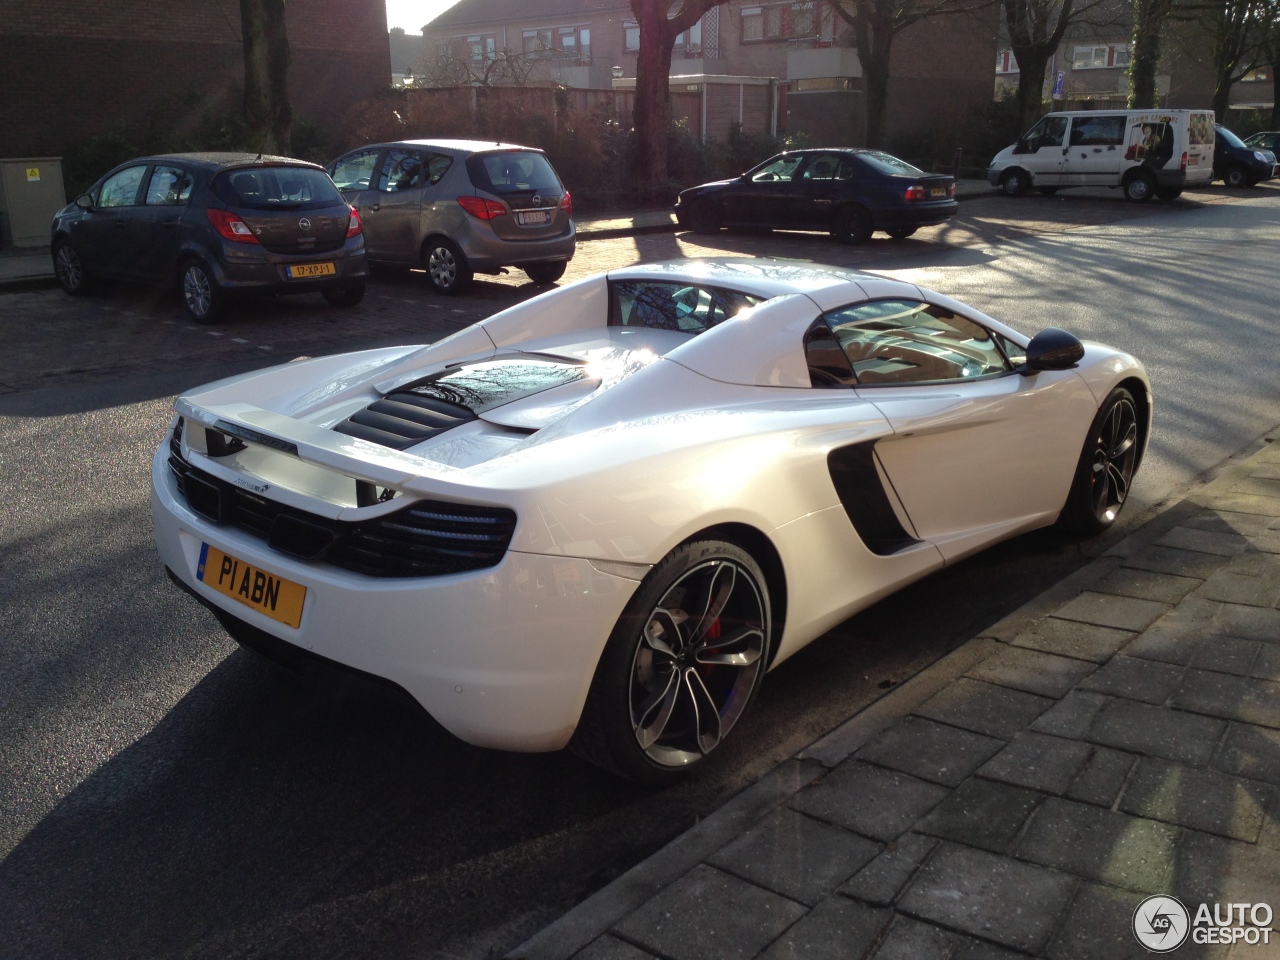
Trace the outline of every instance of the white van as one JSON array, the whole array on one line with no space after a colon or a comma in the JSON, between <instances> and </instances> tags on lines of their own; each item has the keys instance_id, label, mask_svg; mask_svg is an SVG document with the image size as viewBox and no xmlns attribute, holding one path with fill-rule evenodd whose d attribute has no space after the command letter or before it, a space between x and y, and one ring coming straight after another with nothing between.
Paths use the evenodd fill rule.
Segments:
<instances>
[{"instance_id":1,"label":"white van","mask_svg":"<svg viewBox=\"0 0 1280 960\"><path fill-rule=\"evenodd\" d=\"M988 170L989 182L1011 196L1021 195L1033 187L1049 195L1064 187L1101 186L1122 188L1127 199L1144 203L1154 195L1163 199L1175 199L1185 188L1207 187L1213 176L1214 140L1214 112L1192 110L1056 111L1045 116L1018 142L995 155Z\"/></svg>"}]
</instances>

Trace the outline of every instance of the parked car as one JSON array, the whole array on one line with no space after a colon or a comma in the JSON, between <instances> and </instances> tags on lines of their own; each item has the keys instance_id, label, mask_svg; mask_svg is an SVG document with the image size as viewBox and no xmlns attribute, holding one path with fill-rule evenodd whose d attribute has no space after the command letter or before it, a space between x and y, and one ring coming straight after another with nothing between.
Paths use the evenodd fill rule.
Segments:
<instances>
[{"instance_id":1,"label":"parked car","mask_svg":"<svg viewBox=\"0 0 1280 960\"><path fill-rule=\"evenodd\" d=\"M876 230L883 231L896 240L908 238L920 227L946 222L956 212L955 182L952 176L930 174L883 151L863 149L815 149L785 152L767 160L737 178L705 184L680 192L674 211L680 226L698 233L711 233L728 226L830 231L844 243L865 244Z\"/></svg>"},{"instance_id":2,"label":"parked car","mask_svg":"<svg viewBox=\"0 0 1280 960\"><path fill-rule=\"evenodd\" d=\"M1184 189L1206 187L1213 178L1212 134L1214 119L1213 111L1143 109L1139 110L1053 112L1040 119L1018 142L1001 150L989 164L988 181L1009 196L1024 196L1032 187L1049 196L1066 187L1098 187L1121 188L1129 201L1146 202L1154 196L1168 201L1179 197Z\"/></svg>"},{"instance_id":3,"label":"parked car","mask_svg":"<svg viewBox=\"0 0 1280 960\"><path fill-rule=\"evenodd\" d=\"M229 294L290 294L319 292L334 306L355 306L363 296L368 272L360 217L342 198L322 166L288 158L234 153L186 153L137 158L114 168L53 218L51 248L56 276L64 290L75 297L89 291L97 278L117 278L178 286L187 312L196 322L213 323L221 316Z\"/></svg>"},{"instance_id":4,"label":"parked car","mask_svg":"<svg viewBox=\"0 0 1280 960\"><path fill-rule=\"evenodd\" d=\"M604 767L641 782L663 783L702 763L735 728L766 671L884 595L1002 539L1056 522L1085 535L1109 528L1123 507L1149 437L1153 401L1142 364L1122 352L1049 328L1030 338L979 311L910 283L832 267L758 258L639 265L584 279L525 301L431 346L386 348L308 360L233 378L184 394L153 464L153 514L159 554L176 582L210 608L236 641L288 663L334 662L399 686L452 733L473 744L525 752L573 747Z\"/></svg>"},{"instance_id":5,"label":"parked car","mask_svg":"<svg viewBox=\"0 0 1280 960\"><path fill-rule=\"evenodd\" d=\"M1246 145L1236 134L1224 127L1216 126L1215 131L1214 177L1223 181L1227 187L1241 188L1255 185L1260 181L1273 179L1278 173L1276 154L1270 150Z\"/></svg>"},{"instance_id":6,"label":"parked car","mask_svg":"<svg viewBox=\"0 0 1280 960\"><path fill-rule=\"evenodd\" d=\"M441 294L453 295L468 286L474 273L497 274L510 265L523 270L535 284L552 284L561 278L577 247L571 197L542 151L513 144L462 140L412 140L368 145L338 158L328 168L343 195L360 211L364 222L369 257L373 262L424 268L432 287Z\"/></svg>"},{"instance_id":7,"label":"parked car","mask_svg":"<svg viewBox=\"0 0 1280 960\"><path fill-rule=\"evenodd\" d=\"M1269 150L1280 157L1280 132L1276 131L1258 132L1245 138L1243 142L1246 146L1258 149Z\"/></svg>"}]
</instances>

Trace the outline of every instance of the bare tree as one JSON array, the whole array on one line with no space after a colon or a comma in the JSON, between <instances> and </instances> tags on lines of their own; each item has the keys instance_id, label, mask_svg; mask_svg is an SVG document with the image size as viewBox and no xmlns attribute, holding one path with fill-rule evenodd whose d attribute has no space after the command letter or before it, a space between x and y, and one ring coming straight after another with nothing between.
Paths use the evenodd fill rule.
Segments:
<instances>
[{"instance_id":1,"label":"bare tree","mask_svg":"<svg viewBox=\"0 0 1280 960\"><path fill-rule=\"evenodd\" d=\"M433 87L474 86L489 88L501 85L526 86L540 63L539 58L520 53L515 53L505 49L490 56L478 60L466 55L442 53L426 64L416 76L415 85Z\"/></svg>"},{"instance_id":2,"label":"bare tree","mask_svg":"<svg viewBox=\"0 0 1280 960\"><path fill-rule=\"evenodd\" d=\"M1049 62L1056 52L1069 28L1076 24L1097 20L1100 9L1105 9L1107 0L1003 0L1006 25L1010 46L1017 61L1019 72L1017 99L1019 130L1026 130L1042 111L1044 84Z\"/></svg>"},{"instance_id":3,"label":"bare tree","mask_svg":"<svg viewBox=\"0 0 1280 960\"><path fill-rule=\"evenodd\" d=\"M243 52L245 72L244 108L246 122L259 150L264 153L288 154L290 148L292 113L288 91L288 70L290 63L290 51L285 20L285 0L240 0Z\"/></svg>"},{"instance_id":4,"label":"bare tree","mask_svg":"<svg viewBox=\"0 0 1280 960\"><path fill-rule=\"evenodd\" d=\"M653 188L667 179L668 126L670 111L669 78L674 42L681 33L691 28L710 9L723 4L727 0L630 0L630 6L639 28L639 43L635 95L632 118L635 141L635 177L640 188Z\"/></svg>"},{"instance_id":5,"label":"bare tree","mask_svg":"<svg viewBox=\"0 0 1280 960\"><path fill-rule=\"evenodd\" d=\"M865 141L868 146L879 147L883 144L885 111L889 87L891 47L897 34L920 21L944 14L967 12L989 5L989 0L835 0L834 10L851 28L862 69L866 96L866 120Z\"/></svg>"},{"instance_id":6,"label":"bare tree","mask_svg":"<svg viewBox=\"0 0 1280 960\"><path fill-rule=\"evenodd\" d=\"M1262 58L1262 49L1267 25L1265 7L1257 0L1220 0L1203 10L1199 19L1211 43L1211 62L1215 80L1212 105L1219 122L1224 121L1230 104L1231 87L1255 68Z\"/></svg>"}]
</instances>

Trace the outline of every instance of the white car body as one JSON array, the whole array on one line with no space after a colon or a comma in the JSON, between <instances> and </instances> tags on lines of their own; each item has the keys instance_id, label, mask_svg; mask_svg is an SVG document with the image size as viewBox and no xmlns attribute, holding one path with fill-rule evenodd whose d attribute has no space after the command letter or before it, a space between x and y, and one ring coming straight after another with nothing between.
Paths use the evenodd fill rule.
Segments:
<instances>
[{"instance_id":1,"label":"white car body","mask_svg":"<svg viewBox=\"0 0 1280 960\"><path fill-rule=\"evenodd\" d=\"M677 546L714 527L765 554L776 621L771 667L875 600L991 543L1054 522L1065 504L1089 426L1112 389L1127 383L1143 407L1143 443L1150 419L1150 389L1142 365L1126 354L1091 343L1074 369L1003 373L969 381L818 389L811 384L805 334L824 311L886 298L919 300L958 313L1025 348L1028 338L990 317L909 283L832 268L754 260L677 262L616 270L542 294L430 346L384 349L301 361L216 382L177 398L179 439L158 449L153 467L155 535L164 566L203 602L286 643L399 685L450 731L472 744L521 751L559 750L574 735L605 643L644 578ZM242 525L215 522L191 507L171 466L171 453L230 497L261 499L329 525L381 518L424 500L510 509L516 518L509 545L492 566L436 576L377 577L280 551ZM433 374L514 354L585 361L583 378L493 408L405 450L395 449L332 429L379 399ZM608 324L610 282L651 280L714 285L763 301L699 334ZM296 628L214 589L196 575L205 545L306 589ZM851 520L866 499L892 508L870 518L907 536L868 546ZM828 456L852 450L864 472L838 491ZM390 500L359 505L357 480ZM209 449L217 438L238 437L238 452Z\"/></svg>"}]
</instances>

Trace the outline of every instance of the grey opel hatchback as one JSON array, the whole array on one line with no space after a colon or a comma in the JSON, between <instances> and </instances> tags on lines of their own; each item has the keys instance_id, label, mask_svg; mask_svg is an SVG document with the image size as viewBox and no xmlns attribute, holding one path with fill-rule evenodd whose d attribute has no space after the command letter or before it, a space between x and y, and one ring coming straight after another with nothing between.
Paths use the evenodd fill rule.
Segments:
<instances>
[{"instance_id":1,"label":"grey opel hatchback","mask_svg":"<svg viewBox=\"0 0 1280 960\"><path fill-rule=\"evenodd\" d=\"M577 247L571 197L542 151L514 144L464 140L410 140L366 146L343 155L327 168L345 198L359 211L364 225L368 257L372 262L424 268L434 290L450 296L464 288L476 273L497 274L510 265L523 270L535 284L551 284L562 276Z\"/></svg>"},{"instance_id":2,"label":"grey opel hatchback","mask_svg":"<svg viewBox=\"0 0 1280 960\"><path fill-rule=\"evenodd\" d=\"M69 295L84 295L98 277L178 285L188 314L199 323L213 323L219 318L230 294L285 294L319 292L334 306L354 307L364 295L367 272L364 239L358 213L342 198L322 166L291 158L229 153L187 153L136 158L113 169L52 219L51 250L56 276Z\"/></svg>"}]
</instances>

